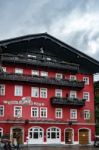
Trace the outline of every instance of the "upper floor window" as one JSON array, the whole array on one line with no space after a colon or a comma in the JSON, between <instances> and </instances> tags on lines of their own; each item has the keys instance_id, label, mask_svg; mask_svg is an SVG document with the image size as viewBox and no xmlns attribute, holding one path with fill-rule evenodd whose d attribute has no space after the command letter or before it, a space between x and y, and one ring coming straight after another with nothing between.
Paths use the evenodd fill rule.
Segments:
<instances>
[{"instance_id":1,"label":"upper floor window","mask_svg":"<svg viewBox=\"0 0 99 150\"><path fill-rule=\"evenodd\" d=\"M57 79L59 80L63 78L63 75L60 73L56 73L56 79Z\"/></svg>"},{"instance_id":2,"label":"upper floor window","mask_svg":"<svg viewBox=\"0 0 99 150\"><path fill-rule=\"evenodd\" d=\"M38 107L32 107L31 110L31 117L38 117Z\"/></svg>"},{"instance_id":3,"label":"upper floor window","mask_svg":"<svg viewBox=\"0 0 99 150\"><path fill-rule=\"evenodd\" d=\"M47 108L42 108L44 107L40 108L40 117L45 118L47 118Z\"/></svg>"},{"instance_id":4,"label":"upper floor window","mask_svg":"<svg viewBox=\"0 0 99 150\"><path fill-rule=\"evenodd\" d=\"M58 118L62 118L62 108L56 108L55 113L55 117Z\"/></svg>"},{"instance_id":5,"label":"upper floor window","mask_svg":"<svg viewBox=\"0 0 99 150\"><path fill-rule=\"evenodd\" d=\"M23 94L23 87L21 86L17 86L16 84L15 89L15 93L14 91L15 94L13 95L18 96L22 96Z\"/></svg>"},{"instance_id":6,"label":"upper floor window","mask_svg":"<svg viewBox=\"0 0 99 150\"><path fill-rule=\"evenodd\" d=\"M32 97L39 97L39 88L37 87L32 87L31 94Z\"/></svg>"},{"instance_id":7,"label":"upper floor window","mask_svg":"<svg viewBox=\"0 0 99 150\"><path fill-rule=\"evenodd\" d=\"M76 91L70 91L70 98L77 98L77 94Z\"/></svg>"},{"instance_id":8,"label":"upper floor window","mask_svg":"<svg viewBox=\"0 0 99 150\"><path fill-rule=\"evenodd\" d=\"M85 120L89 120L90 118L90 110L84 110L84 118Z\"/></svg>"},{"instance_id":9,"label":"upper floor window","mask_svg":"<svg viewBox=\"0 0 99 150\"><path fill-rule=\"evenodd\" d=\"M18 74L23 74L23 69L17 68L15 68L15 73Z\"/></svg>"},{"instance_id":10,"label":"upper floor window","mask_svg":"<svg viewBox=\"0 0 99 150\"><path fill-rule=\"evenodd\" d=\"M89 85L89 77L83 77L83 81L84 81L86 85Z\"/></svg>"},{"instance_id":11,"label":"upper floor window","mask_svg":"<svg viewBox=\"0 0 99 150\"><path fill-rule=\"evenodd\" d=\"M89 92L84 92L83 95L83 99L86 99L86 101L89 101Z\"/></svg>"},{"instance_id":12,"label":"upper floor window","mask_svg":"<svg viewBox=\"0 0 99 150\"><path fill-rule=\"evenodd\" d=\"M1 127L0 129L0 139L2 137L3 133L3 129Z\"/></svg>"},{"instance_id":13,"label":"upper floor window","mask_svg":"<svg viewBox=\"0 0 99 150\"><path fill-rule=\"evenodd\" d=\"M32 70L32 75L35 76L39 76L39 71L37 70Z\"/></svg>"},{"instance_id":14,"label":"upper floor window","mask_svg":"<svg viewBox=\"0 0 99 150\"><path fill-rule=\"evenodd\" d=\"M70 119L77 119L77 109L70 109Z\"/></svg>"},{"instance_id":15,"label":"upper floor window","mask_svg":"<svg viewBox=\"0 0 99 150\"><path fill-rule=\"evenodd\" d=\"M6 67L2 67L3 71L6 72Z\"/></svg>"},{"instance_id":16,"label":"upper floor window","mask_svg":"<svg viewBox=\"0 0 99 150\"><path fill-rule=\"evenodd\" d=\"M47 88L40 88L40 98L47 98Z\"/></svg>"},{"instance_id":17,"label":"upper floor window","mask_svg":"<svg viewBox=\"0 0 99 150\"><path fill-rule=\"evenodd\" d=\"M4 116L4 106L0 105L0 117Z\"/></svg>"},{"instance_id":18,"label":"upper floor window","mask_svg":"<svg viewBox=\"0 0 99 150\"><path fill-rule=\"evenodd\" d=\"M76 80L76 76L74 75L70 75L70 79L71 81L75 81Z\"/></svg>"},{"instance_id":19,"label":"upper floor window","mask_svg":"<svg viewBox=\"0 0 99 150\"><path fill-rule=\"evenodd\" d=\"M56 89L55 92L55 96L58 97L62 97L62 90L60 89Z\"/></svg>"},{"instance_id":20,"label":"upper floor window","mask_svg":"<svg viewBox=\"0 0 99 150\"><path fill-rule=\"evenodd\" d=\"M41 71L41 75L40 73L41 77L48 77L48 72L42 71Z\"/></svg>"},{"instance_id":21,"label":"upper floor window","mask_svg":"<svg viewBox=\"0 0 99 150\"><path fill-rule=\"evenodd\" d=\"M20 118L21 116L22 118L22 107L20 106L15 106L14 109L14 117Z\"/></svg>"},{"instance_id":22,"label":"upper floor window","mask_svg":"<svg viewBox=\"0 0 99 150\"><path fill-rule=\"evenodd\" d=\"M4 96L5 94L5 85L4 84L0 84L0 95Z\"/></svg>"}]
</instances>

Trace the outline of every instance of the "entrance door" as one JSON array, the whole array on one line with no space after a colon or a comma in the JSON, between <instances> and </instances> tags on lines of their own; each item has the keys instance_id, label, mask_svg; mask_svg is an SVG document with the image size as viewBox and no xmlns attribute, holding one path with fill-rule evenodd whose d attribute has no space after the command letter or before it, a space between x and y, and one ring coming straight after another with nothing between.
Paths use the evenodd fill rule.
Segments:
<instances>
[{"instance_id":1,"label":"entrance door","mask_svg":"<svg viewBox=\"0 0 99 150\"><path fill-rule=\"evenodd\" d=\"M72 144L73 140L72 139L73 133L72 129L66 129L65 134L65 144Z\"/></svg>"},{"instance_id":2,"label":"entrance door","mask_svg":"<svg viewBox=\"0 0 99 150\"><path fill-rule=\"evenodd\" d=\"M19 144L23 144L23 133L21 128L13 128L12 131L12 137L13 139L16 138L18 139Z\"/></svg>"},{"instance_id":3,"label":"entrance door","mask_svg":"<svg viewBox=\"0 0 99 150\"><path fill-rule=\"evenodd\" d=\"M89 142L89 130L87 129L80 129L79 132L79 144L88 144Z\"/></svg>"}]
</instances>

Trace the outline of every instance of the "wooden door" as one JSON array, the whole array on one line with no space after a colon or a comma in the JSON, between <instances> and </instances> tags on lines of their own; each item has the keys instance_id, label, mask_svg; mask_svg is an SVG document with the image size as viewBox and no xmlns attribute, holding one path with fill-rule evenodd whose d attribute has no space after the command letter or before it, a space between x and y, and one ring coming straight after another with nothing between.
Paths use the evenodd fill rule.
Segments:
<instances>
[{"instance_id":1,"label":"wooden door","mask_svg":"<svg viewBox=\"0 0 99 150\"><path fill-rule=\"evenodd\" d=\"M89 142L89 131L86 129L80 129L79 132L79 144L88 144Z\"/></svg>"}]
</instances>

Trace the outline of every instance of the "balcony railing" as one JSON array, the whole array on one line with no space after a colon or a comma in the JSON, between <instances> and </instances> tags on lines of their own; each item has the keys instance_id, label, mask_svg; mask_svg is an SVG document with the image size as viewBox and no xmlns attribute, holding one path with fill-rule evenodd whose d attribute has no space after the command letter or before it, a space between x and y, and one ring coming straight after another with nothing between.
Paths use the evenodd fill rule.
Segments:
<instances>
[{"instance_id":1,"label":"balcony railing","mask_svg":"<svg viewBox=\"0 0 99 150\"><path fill-rule=\"evenodd\" d=\"M26 64L24 65L28 64L29 65L40 66L44 68L47 68L45 67L53 69L61 70L66 72L68 70L74 72L78 72L79 68L79 65L71 63L64 63L56 61L50 61L42 59L35 59L31 58L33 59L26 57L19 57L15 56L17 57L13 56L2 56L2 61L5 62L15 63L18 64L16 63L22 64Z\"/></svg>"},{"instance_id":2,"label":"balcony railing","mask_svg":"<svg viewBox=\"0 0 99 150\"><path fill-rule=\"evenodd\" d=\"M80 100L76 98L64 98L52 97L51 100L51 105L56 106L84 106L85 105L85 101L87 100L83 99Z\"/></svg>"},{"instance_id":3,"label":"balcony railing","mask_svg":"<svg viewBox=\"0 0 99 150\"><path fill-rule=\"evenodd\" d=\"M43 77L37 76L27 75L15 74L1 73L0 76L0 80L15 81L20 82L35 83L50 85L52 85L64 87L69 87L73 89L77 89L79 90L83 88L84 86L84 82L82 81L72 81L63 79L59 80L54 78Z\"/></svg>"}]
</instances>

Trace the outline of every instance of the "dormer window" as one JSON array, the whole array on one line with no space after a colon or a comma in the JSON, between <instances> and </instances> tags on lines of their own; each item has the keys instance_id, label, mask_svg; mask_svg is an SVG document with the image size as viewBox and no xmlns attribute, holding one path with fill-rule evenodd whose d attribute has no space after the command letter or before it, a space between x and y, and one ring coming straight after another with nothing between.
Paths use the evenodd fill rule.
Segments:
<instances>
[{"instance_id":1,"label":"dormer window","mask_svg":"<svg viewBox=\"0 0 99 150\"><path fill-rule=\"evenodd\" d=\"M70 80L73 81L77 80L76 76L74 75L70 75Z\"/></svg>"},{"instance_id":2,"label":"dormer window","mask_svg":"<svg viewBox=\"0 0 99 150\"><path fill-rule=\"evenodd\" d=\"M35 76L39 76L39 71L37 70L32 70L32 75Z\"/></svg>"}]
</instances>

